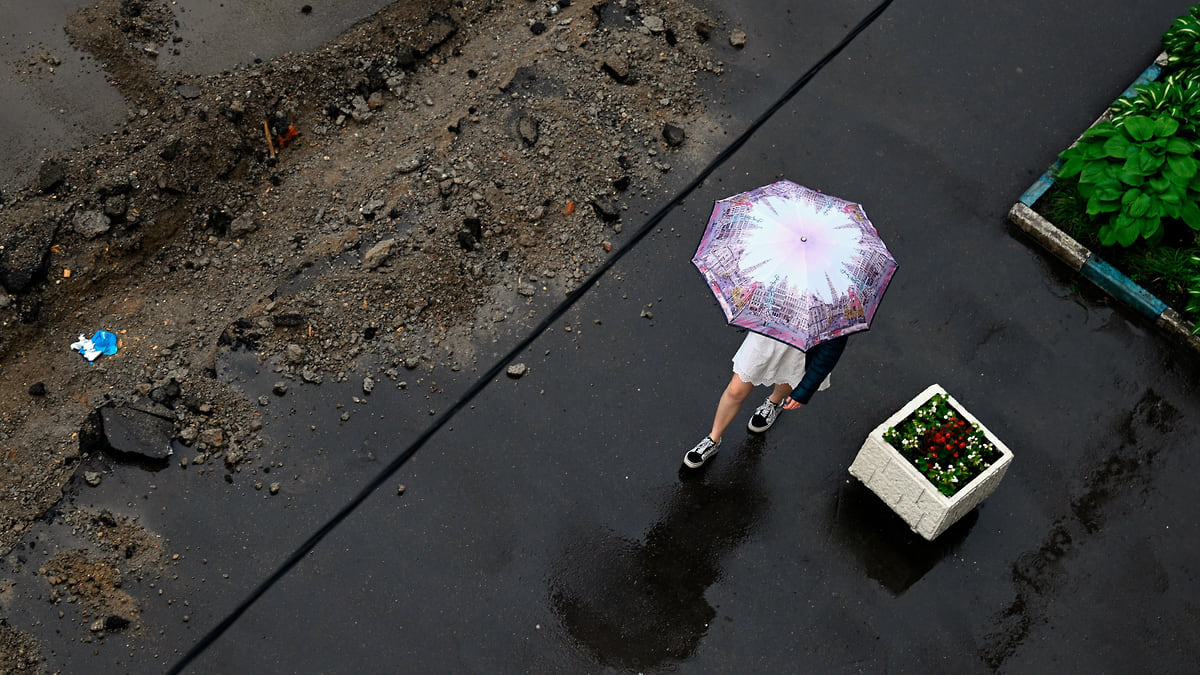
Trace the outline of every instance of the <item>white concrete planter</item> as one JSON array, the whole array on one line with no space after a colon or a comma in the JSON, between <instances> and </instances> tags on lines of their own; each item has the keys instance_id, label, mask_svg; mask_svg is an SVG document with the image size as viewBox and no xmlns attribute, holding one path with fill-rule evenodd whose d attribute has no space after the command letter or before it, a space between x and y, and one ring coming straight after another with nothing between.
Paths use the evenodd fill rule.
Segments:
<instances>
[{"instance_id":1,"label":"white concrete planter","mask_svg":"<svg viewBox=\"0 0 1200 675\"><path fill-rule=\"evenodd\" d=\"M951 397L938 385L934 383L871 432L850 467L849 472L861 481L909 524L912 530L928 540L934 539L979 504L996 489L1007 470L1013 456L1010 450L959 403ZM953 407L969 421L979 426L989 440L1003 455L950 498L944 495L904 457L882 438L885 432L902 421L936 394L946 394Z\"/></svg>"}]
</instances>

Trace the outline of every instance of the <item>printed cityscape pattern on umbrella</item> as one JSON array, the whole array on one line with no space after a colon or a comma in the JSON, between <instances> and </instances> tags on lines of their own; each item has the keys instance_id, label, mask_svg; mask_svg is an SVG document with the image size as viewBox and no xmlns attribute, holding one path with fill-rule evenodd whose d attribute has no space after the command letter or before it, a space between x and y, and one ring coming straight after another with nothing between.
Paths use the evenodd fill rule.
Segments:
<instances>
[{"instance_id":1,"label":"printed cityscape pattern on umbrella","mask_svg":"<svg viewBox=\"0 0 1200 675\"><path fill-rule=\"evenodd\" d=\"M718 201L693 261L708 283L730 322L806 350L817 343L868 328L884 291L898 266L860 205L785 180Z\"/></svg>"}]
</instances>

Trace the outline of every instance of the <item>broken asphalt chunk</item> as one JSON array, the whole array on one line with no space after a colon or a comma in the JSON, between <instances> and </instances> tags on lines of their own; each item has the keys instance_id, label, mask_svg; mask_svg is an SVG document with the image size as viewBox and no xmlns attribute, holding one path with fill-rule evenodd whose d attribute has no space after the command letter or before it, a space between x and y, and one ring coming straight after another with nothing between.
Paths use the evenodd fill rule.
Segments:
<instances>
[{"instance_id":1,"label":"broken asphalt chunk","mask_svg":"<svg viewBox=\"0 0 1200 675\"><path fill-rule=\"evenodd\" d=\"M107 404L95 410L85 423L80 442L83 450L103 452L120 460L139 460L157 463L166 461L172 453L172 440L174 421L173 413L167 407L147 402L133 404Z\"/></svg>"}]
</instances>

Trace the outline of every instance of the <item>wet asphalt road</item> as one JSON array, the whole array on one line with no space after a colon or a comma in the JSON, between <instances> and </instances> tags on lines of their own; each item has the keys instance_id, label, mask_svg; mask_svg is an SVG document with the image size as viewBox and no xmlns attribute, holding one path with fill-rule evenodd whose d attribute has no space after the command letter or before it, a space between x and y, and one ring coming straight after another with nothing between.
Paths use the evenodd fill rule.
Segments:
<instances>
[{"instance_id":1,"label":"wet asphalt road","mask_svg":"<svg viewBox=\"0 0 1200 675\"><path fill-rule=\"evenodd\" d=\"M190 665L188 672L1195 672L1200 666L1197 494L1190 469L1200 417L1196 360L1134 314L1111 306L1008 226L1003 217L1016 198L1158 53L1158 37L1187 2L1082 0L1054 5L1027 0L986 7L949 0L898 1L520 358L530 374L494 382ZM176 467L152 475L126 466L73 501L134 512L184 554L164 587L189 605L147 600L142 622L162 629L133 650L119 642L57 645L50 662L66 672L155 672L172 664L399 452L472 381L467 373L433 376L442 392L422 397L431 382L411 375L408 389L379 388L344 425L335 406L357 394L357 383L306 388L270 407L265 432L287 456L281 495L268 499L245 482L193 481ZM829 389L760 438L731 427L720 454L701 472L680 473L679 458L706 430L741 334L726 327L689 261L712 201L783 176L862 203L901 265L871 331L853 338ZM934 543L923 542L845 471L868 431L933 381L945 386L1017 455L1004 483L981 507ZM720 3L751 37L744 52L725 50L726 74L713 92L734 136L876 4L795 2L784 12L764 0ZM274 380L242 358L223 366L254 397L267 392ZM52 642L53 619L33 631Z\"/></svg>"}]
</instances>

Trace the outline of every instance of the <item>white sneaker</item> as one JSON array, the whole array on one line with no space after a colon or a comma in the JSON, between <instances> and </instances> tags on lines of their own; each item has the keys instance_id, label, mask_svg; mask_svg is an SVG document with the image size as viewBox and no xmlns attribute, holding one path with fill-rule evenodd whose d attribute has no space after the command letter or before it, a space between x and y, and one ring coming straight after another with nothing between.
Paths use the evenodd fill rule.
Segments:
<instances>
[{"instance_id":1,"label":"white sneaker","mask_svg":"<svg viewBox=\"0 0 1200 675\"><path fill-rule=\"evenodd\" d=\"M693 448L686 453L683 460L684 465L690 468L698 468L704 464L707 460L717 453L720 445L720 441L714 442L710 437L706 436Z\"/></svg>"},{"instance_id":2,"label":"white sneaker","mask_svg":"<svg viewBox=\"0 0 1200 675\"><path fill-rule=\"evenodd\" d=\"M783 409L783 405L772 403L768 397L755 411L748 423L747 427L751 432L760 433L765 431L771 427Z\"/></svg>"}]
</instances>

